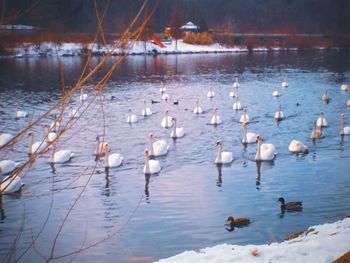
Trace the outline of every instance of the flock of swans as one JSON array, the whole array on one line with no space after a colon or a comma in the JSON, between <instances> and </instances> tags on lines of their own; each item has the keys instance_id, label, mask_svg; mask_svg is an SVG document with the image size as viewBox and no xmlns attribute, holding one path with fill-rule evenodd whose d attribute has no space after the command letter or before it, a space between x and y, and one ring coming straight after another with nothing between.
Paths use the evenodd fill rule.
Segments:
<instances>
[{"instance_id":1,"label":"flock of swans","mask_svg":"<svg viewBox=\"0 0 350 263\"><path fill-rule=\"evenodd\" d=\"M274 145L270 143L262 143L262 135L247 131L250 119L246 108L242 108L237 91L240 85L237 77L229 94L234 100L232 107L234 111L243 110L239 120L242 126L242 144L257 144L256 148L255 161L274 161L276 154L276 149ZM48 161L51 164L69 162L75 154L69 149L57 151L54 142L61 125L57 118L50 124L43 125L45 138L41 140L35 141L35 136L33 132L28 134L29 138L28 154L31 155L49 149L51 150L51 156ZM155 158L168 154L169 146L165 140L155 140L154 136L151 132L148 136L148 147L144 151L145 163L143 169L143 173L148 174L158 174L161 170L161 163ZM7 180L10 175L19 167L20 163L10 160L0 160L0 175L7 175L1 184L1 191L4 193L11 193L19 191L23 185L20 176L16 176L13 180ZM123 162L123 156L119 153L111 153L110 148L107 142L101 141L100 136L96 137L97 145L94 153L95 157L104 158L104 164L106 168L112 168L119 167ZM171 128L169 136L174 139L183 137L185 134L183 127L178 127L176 118L169 115L169 111L166 109L159 125L164 128ZM223 141L216 141L216 156L214 163L218 165L233 163L233 152L223 151ZM313 122L314 124L310 137L312 140L323 138L324 134L323 128L329 125L322 111L319 118ZM307 154L309 150L307 146L300 141L293 139L289 145L288 150L293 153L302 154ZM222 122L217 106L213 110L213 115L208 124L213 125L220 125ZM11 133L0 133L0 147L7 145L14 137ZM126 123L134 123L138 122L138 117L129 109L126 119ZM340 135L346 135L350 134L350 126L344 127L344 115L342 112ZM152 111L148 106L146 100L143 100L143 107L141 115L147 117L152 115ZM195 100L195 104L193 110L193 114L197 115L205 113L199 103L199 100ZM280 104L274 116L276 121L282 121L285 117ZM161 99L166 101L170 98L164 85L160 89ZM79 114L78 109L72 109L69 113L69 118L75 118ZM82 87L79 99L83 102L88 99L88 94L85 94ZM212 100L215 96L215 91L210 87L207 93L207 97ZM16 113L17 118L23 118L27 117L27 113L21 110ZM330 99L327 90L321 99L328 104ZM279 97L280 94L278 86L272 93L272 97ZM287 79L284 78L280 87L284 89L288 87ZM341 91L348 91L348 84L342 84ZM161 102L152 100L151 103L156 103ZM350 99L347 104L350 108ZM173 103L178 105L179 101Z\"/></svg>"}]
</instances>

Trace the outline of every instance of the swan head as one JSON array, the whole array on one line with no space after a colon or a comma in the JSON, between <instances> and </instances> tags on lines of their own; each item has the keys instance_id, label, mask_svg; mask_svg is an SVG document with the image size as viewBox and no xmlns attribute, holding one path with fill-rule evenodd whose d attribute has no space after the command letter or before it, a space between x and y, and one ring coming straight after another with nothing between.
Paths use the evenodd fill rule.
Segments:
<instances>
[{"instance_id":1,"label":"swan head","mask_svg":"<svg viewBox=\"0 0 350 263\"><path fill-rule=\"evenodd\" d=\"M222 145L222 141L221 140L217 140L215 145L218 146Z\"/></svg>"},{"instance_id":2,"label":"swan head","mask_svg":"<svg viewBox=\"0 0 350 263\"><path fill-rule=\"evenodd\" d=\"M154 137L153 133L149 133L148 136L148 137L151 141Z\"/></svg>"},{"instance_id":3,"label":"swan head","mask_svg":"<svg viewBox=\"0 0 350 263\"><path fill-rule=\"evenodd\" d=\"M261 137L258 135L256 138L256 143L260 141L261 141Z\"/></svg>"},{"instance_id":4,"label":"swan head","mask_svg":"<svg viewBox=\"0 0 350 263\"><path fill-rule=\"evenodd\" d=\"M341 113L341 118L344 119L344 113Z\"/></svg>"},{"instance_id":5,"label":"swan head","mask_svg":"<svg viewBox=\"0 0 350 263\"><path fill-rule=\"evenodd\" d=\"M323 116L325 114L322 112L320 112L320 116Z\"/></svg>"},{"instance_id":6,"label":"swan head","mask_svg":"<svg viewBox=\"0 0 350 263\"><path fill-rule=\"evenodd\" d=\"M149 150L146 148L144 151L145 158L146 157L150 156L149 155Z\"/></svg>"},{"instance_id":7,"label":"swan head","mask_svg":"<svg viewBox=\"0 0 350 263\"><path fill-rule=\"evenodd\" d=\"M174 116L172 119L173 124L174 122L175 124L177 120Z\"/></svg>"},{"instance_id":8,"label":"swan head","mask_svg":"<svg viewBox=\"0 0 350 263\"><path fill-rule=\"evenodd\" d=\"M219 110L218 109L217 107L214 107L214 111L215 113Z\"/></svg>"}]
</instances>

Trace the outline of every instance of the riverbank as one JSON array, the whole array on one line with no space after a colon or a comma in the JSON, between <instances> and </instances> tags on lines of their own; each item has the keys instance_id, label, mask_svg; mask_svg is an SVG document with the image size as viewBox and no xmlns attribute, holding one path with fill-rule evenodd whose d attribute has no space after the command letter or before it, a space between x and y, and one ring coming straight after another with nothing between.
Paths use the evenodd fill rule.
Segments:
<instances>
[{"instance_id":1,"label":"riverbank","mask_svg":"<svg viewBox=\"0 0 350 263\"><path fill-rule=\"evenodd\" d=\"M323 262L332 262L345 253L350 250L350 217L330 224L319 225L310 227L305 233L296 238L279 243L274 243L263 245L248 245L244 246L225 244L215 246L194 251L187 251L173 257L165 259L159 261L159 263L197 262L242 262L246 263L255 262Z\"/></svg>"}]
</instances>

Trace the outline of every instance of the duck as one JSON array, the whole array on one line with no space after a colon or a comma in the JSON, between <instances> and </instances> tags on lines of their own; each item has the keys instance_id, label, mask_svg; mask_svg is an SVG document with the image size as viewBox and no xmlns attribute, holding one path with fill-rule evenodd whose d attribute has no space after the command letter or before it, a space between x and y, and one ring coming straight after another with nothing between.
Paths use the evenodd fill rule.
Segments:
<instances>
[{"instance_id":1,"label":"duck","mask_svg":"<svg viewBox=\"0 0 350 263\"><path fill-rule=\"evenodd\" d=\"M212 116L210 124L215 125L221 124L221 122L222 122L220 117L217 112L218 110L217 106L215 109L214 107L214 115Z\"/></svg>"},{"instance_id":2,"label":"duck","mask_svg":"<svg viewBox=\"0 0 350 263\"><path fill-rule=\"evenodd\" d=\"M184 136L184 129L185 128L181 127L178 128L176 124L177 124L177 120L174 116L174 118L172 118L173 125L173 129L170 135L171 138L180 138Z\"/></svg>"},{"instance_id":3,"label":"duck","mask_svg":"<svg viewBox=\"0 0 350 263\"><path fill-rule=\"evenodd\" d=\"M55 147L53 147L52 155L50 159L49 158L49 163L53 163L51 164L58 163L64 163L68 162L74 157L74 153L70 150L61 150L57 152L55 151Z\"/></svg>"},{"instance_id":4,"label":"duck","mask_svg":"<svg viewBox=\"0 0 350 263\"><path fill-rule=\"evenodd\" d=\"M282 211L289 210L298 210L302 209L302 203L304 202L300 201L297 201L285 203L285 199L282 197L280 197L277 201L281 203L281 209Z\"/></svg>"},{"instance_id":5,"label":"duck","mask_svg":"<svg viewBox=\"0 0 350 263\"><path fill-rule=\"evenodd\" d=\"M320 116L317 120L316 124L318 125L316 126L323 127L328 126L327 120L325 119L324 114L323 112L320 112Z\"/></svg>"},{"instance_id":6,"label":"duck","mask_svg":"<svg viewBox=\"0 0 350 263\"><path fill-rule=\"evenodd\" d=\"M166 86L165 88L163 82L161 82L161 86L162 85L160 89L160 93L165 93L167 91Z\"/></svg>"},{"instance_id":7,"label":"duck","mask_svg":"<svg viewBox=\"0 0 350 263\"><path fill-rule=\"evenodd\" d=\"M57 137L57 133L53 131L50 130L50 125L43 125L44 131L45 136L46 134L46 140L48 143L52 143Z\"/></svg>"},{"instance_id":8,"label":"duck","mask_svg":"<svg viewBox=\"0 0 350 263\"><path fill-rule=\"evenodd\" d=\"M17 168L21 165L20 164L19 162L15 162L11 160L1 160L0 163L0 175L5 175L11 173Z\"/></svg>"},{"instance_id":9,"label":"duck","mask_svg":"<svg viewBox=\"0 0 350 263\"><path fill-rule=\"evenodd\" d=\"M14 178L10 175L8 175L2 180L1 185L1 189L0 189L3 194L9 194L16 193L20 192L24 184L22 181L20 176L18 175L17 174Z\"/></svg>"},{"instance_id":10,"label":"duck","mask_svg":"<svg viewBox=\"0 0 350 263\"><path fill-rule=\"evenodd\" d=\"M342 113L341 116L341 127L340 134L343 135L350 135L350 126L348 126L344 127L344 113Z\"/></svg>"},{"instance_id":11,"label":"duck","mask_svg":"<svg viewBox=\"0 0 350 263\"><path fill-rule=\"evenodd\" d=\"M200 101L196 100L196 105L193 111L194 114L202 114L203 112L202 108L199 106L199 102Z\"/></svg>"},{"instance_id":12,"label":"duck","mask_svg":"<svg viewBox=\"0 0 350 263\"><path fill-rule=\"evenodd\" d=\"M278 110L275 114L275 117L276 121L280 121L284 119L284 114L282 110L281 111L281 106L279 103L279 107Z\"/></svg>"},{"instance_id":13,"label":"duck","mask_svg":"<svg viewBox=\"0 0 350 263\"><path fill-rule=\"evenodd\" d=\"M257 145L257 149L255 157L256 162L257 161L272 161L274 160L276 155L275 148L273 144L261 144L261 140L262 140L260 136L257 136L257 141L256 139Z\"/></svg>"},{"instance_id":14,"label":"duck","mask_svg":"<svg viewBox=\"0 0 350 263\"><path fill-rule=\"evenodd\" d=\"M143 169L143 173L146 174L157 174L161 171L161 167L159 161L155 160L150 160L149 157L149 153L148 149L146 149L144 150L145 160L145 164Z\"/></svg>"},{"instance_id":15,"label":"duck","mask_svg":"<svg viewBox=\"0 0 350 263\"><path fill-rule=\"evenodd\" d=\"M2 147L9 143L14 137L14 135L7 133L1 133L0 136L0 147Z\"/></svg>"},{"instance_id":16,"label":"duck","mask_svg":"<svg viewBox=\"0 0 350 263\"><path fill-rule=\"evenodd\" d=\"M287 79L285 76L284 79L283 78L281 86L284 88L288 87Z\"/></svg>"},{"instance_id":17,"label":"duck","mask_svg":"<svg viewBox=\"0 0 350 263\"><path fill-rule=\"evenodd\" d=\"M232 152L222 152L222 148L223 144L220 140L216 142L217 149L217 153L215 161L215 164L221 165L222 164L228 164L232 163L233 160L233 156Z\"/></svg>"},{"instance_id":18,"label":"duck","mask_svg":"<svg viewBox=\"0 0 350 263\"><path fill-rule=\"evenodd\" d=\"M80 90L80 97L79 97L81 102L86 101L88 97L88 95L89 94L85 93L84 92L83 86Z\"/></svg>"},{"instance_id":19,"label":"duck","mask_svg":"<svg viewBox=\"0 0 350 263\"><path fill-rule=\"evenodd\" d=\"M169 94L165 93L163 93L162 96L162 100L168 101L170 98Z\"/></svg>"},{"instance_id":20,"label":"duck","mask_svg":"<svg viewBox=\"0 0 350 263\"><path fill-rule=\"evenodd\" d=\"M344 91L348 91L348 84L342 84L341 86L341 90Z\"/></svg>"},{"instance_id":21,"label":"duck","mask_svg":"<svg viewBox=\"0 0 350 263\"><path fill-rule=\"evenodd\" d=\"M239 83L238 78L236 78L234 84L233 83L233 88L239 88L240 84Z\"/></svg>"},{"instance_id":22,"label":"duck","mask_svg":"<svg viewBox=\"0 0 350 263\"><path fill-rule=\"evenodd\" d=\"M293 153L302 153L307 154L309 151L308 147L304 144L301 142L297 140L292 140L288 148L289 151Z\"/></svg>"},{"instance_id":23,"label":"duck","mask_svg":"<svg viewBox=\"0 0 350 263\"><path fill-rule=\"evenodd\" d=\"M324 134L322 130L322 127L319 128L321 129L317 129L316 120L313 123L313 131L311 133L310 138L312 139L323 138L324 136Z\"/></svg>"},{"instance_id":24,"label":"duck","mask_svg":"<svg viewBox=\"0 0 350 263\"><path fill-rule=\"evenodd\" d=\"M152 98L151 102L152 104L156 104L161 102L162 101L153 100Z\"/></svg>"},{"instance_id":25,"label":"duck","mask_svg":"<svg viewBox=\"0 0 350 263\"><path fill-rule=\"evenodd\" d=\"M231 216L227 218L226 223L227 221L230 225L232 229L232 227L237 227L249 225L251 222L250 218L245 217L241 218L235 218Z\"/></svg>"},{"instance_id":26,"label":"duck","mask_svg":"<svg viewBox=\"0 0 350 263\"><path fill-rule=\"evenodd\" d=\"M173 123L172 124L172 119L169 115L169 111L167 110L166 110L163 119L162 117L161 126L164 128L168 128L172 127Z\"/></svg>"},{"instance_id":27,"label":"duck","mask_svg":"<svg viewBox=\"0 0 350 263\"><path fill-rule=\"evenodd\" d=\"M175 105L179 105L179 99L178 99L172 103Z\"/></svg>"},{"instance_id":28,"label":"duck","mask_svg":"<svg viewBox=\"0 0 350 263\"><path fill-rule=\"evenodd\" d=\"M322 100L323 101L328 104L330 100L330 99L328 95L328 91L326 90L324 95L323 93Z\"/></svg>"},{"instance_id":29,"label":"duck","mask_svg":"<svg viewBox=\"0 0 350 263\"><path fill-rule=\"evenodd\" d=\"M215 94L215 93L212 89L212 87L210 87L208 92L207 95L208 98L214 98Z\"/></svg>"},{"instance_id":30,"label":"duck","mask_svg":"<svg viewBox=\"0 0 350 263\"><path fill-rule=\"evenodd\" d=\"M126 120L127 123L136 123L138 120L137 116L134 114L132 114L132 110L130 108L128 111L128 116Z\"/></svg>"},{"instance_id":31,"label":"duck","mask_svg":"<svg viewBox=\"0 0 350 263\"><path fill-rule=\"evenodd\" d=\"M249 115L247 114L247 110L245 107L243 113L240 118L240 123L249 123L250 119L249 120Z\"/></svg>"},{"instance_id":32,"label":"duck","mask_svg":"<svg viewBox=\"0 0 350 263\"><path fill-rule=\"evenodd\" d=\"M115 153L109 154L109 150L110 151L108 143L107 143L105 147L106 147L105 156L105 168L114 168L118 167L122 164L123 160L123 156L121 154L117 153Z\"/></svg>"},{"instance_id":33,"label":"duck","mask_svg":"<svg viewBox=\"0 0 350 263\"><path fill-rule=\"evenodd\" d=\"M149 152L149 156L153 157L162 156L167 154L169 149L169 146L165 140L158 140L154 142L153 143L154 137L153 133L151 133L148 135L149 141L149 146L150 150Z\"/></svg>"},{"instance_id":34,"label":"duck","mask_svg":"<svg viewBox=\"0 0 350 263\"><path fill-rule=\"evenodd\" d=\"M257 137L260 135L251 132L247 132L248 123L247 125L247 123L243 123L242 128L243 126L243 135L242 142L243 144L247 144L256 143L257 141Z\"/></svg>"},{"instance_id":35,"label":"duck","mask_svg":"<svg viewBox=\"0 0 350 263\"><path fill-rule=\"evenodd\" d=\"M46 141L45 140L39 141L34 142L34 134L35 133L31 132L27 135L31 138L30 139L28 153L30 155L37 153L39 153L45 150L48 150L48 145Z\"/></svg>"},{"instance_id":36,"label":"duck","mask_svg":"<svg viewBox=\"0 0 350 263\"><path fill-rule=\"evenodd\" d=\"M239 100L239 98L237 95L235 98L235 101L233 105L233 109L236 110L241 110L242 108L241 104Z\"/></svg>"},{"instance_id":37,"label":"duck","mask_svg":"<svg viewBox=\"0 0 350 263\"><path fill-rule=\"evenodd\" d=\"M279 87L276 87L272 94L274 97L279 97L280 95L278 88Z\"/></svg>"},{"instance_id":38,"label":"duck","mask_svg":"<svg viewBox=\"0 0 350 263\"><path fill-rule=\"evenodd\" d=\"M147 108L146 100L143 100L144 105L141 115L144 116L148 116L152 115L152 112L150 108L148 106Z\"/></svg>"},{"instance_id":39,"label":"duck","mask_svg":"<svg viewBox=\"0 0 350 263\"><path fill-rule=\"evenodd\" d=\"M27 112L22 110L18 110L16 113L16 118L23 118L27 117Z\"/></svg>"},{"instance_id":40,"label":"duck","mask_svg":"<svg viewBox=\"0 0 350 263\"><path fill-rule=\"evenodd\" d=\"M95 156L101 156L105 155L108 150L109 152L108 143L103 141L101 143L100 139L101 135L97 135L96 138L97 143L94 153Z\"/></svg>"}]
</instances>

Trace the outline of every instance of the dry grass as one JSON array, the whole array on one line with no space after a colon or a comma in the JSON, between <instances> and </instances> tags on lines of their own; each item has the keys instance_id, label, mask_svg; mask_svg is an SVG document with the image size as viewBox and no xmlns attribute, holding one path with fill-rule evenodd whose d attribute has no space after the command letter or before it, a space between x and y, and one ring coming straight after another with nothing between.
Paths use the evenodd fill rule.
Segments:
<instances>
[{"instance_id":1,"label":"dry grass","mask_svg":"<svg viewBox=\"0 0 350 263\"><path fill-rule=\"evenodd\" d=\"M190 32L186 32L186 33L183 39L184 42L190 44L205 45L209 45L214 43L214 40L211 34L207 32L199 33Z\"/></svg>"}]
</instances>

